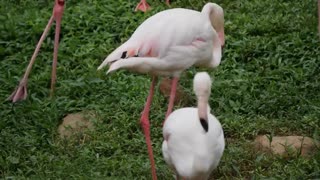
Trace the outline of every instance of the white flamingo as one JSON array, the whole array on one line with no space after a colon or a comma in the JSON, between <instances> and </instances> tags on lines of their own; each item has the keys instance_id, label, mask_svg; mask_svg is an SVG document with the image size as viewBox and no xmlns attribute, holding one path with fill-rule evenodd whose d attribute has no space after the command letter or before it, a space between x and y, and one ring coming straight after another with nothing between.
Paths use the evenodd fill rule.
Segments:
<instances>
[{"instance_id":1,"label":"white flamingo","mask_svg":"<svg viewBox=\"0 0 320 180\"><path fill-rule=\"evenodd\" d=\"M197 108L188 107L176 110L170 114L165 122L163 130L164 142L163 140L162 149L163 155L166 162L176 173L178 179L194 179L201 180L208 179L212 170L217 167L223 154L225 144L223 130L221 124L214 115L210 114L210 109L208 102L211 90L211 79L207 73L201 72L203 73L197 73L194 79L194 89L198 102Z\"/></svg>"},{"instance_id":2,"label":"white flamingo","mask_svg":"<svg viewBox=\"0 0 320 180\"><path fill-rule=\"evenodd\" d=\"M147 101L140 120L146 140L152 171L152 177L156 180L156 174L150 137L150 133L149 112L155 85L157 75L173 76L168 108L166 117L171 113L173 106L178 80L182 71L194 65L212 68L216 67L220 64L221 56L221 48L224 44L224 18L223 9L218 5L214 3L207 3L200 12L192 10L179 8L166 10L158 13L147 19L138 27L129 40L112 52L103 62L98 69L100 69L107 65L111 65L107 74L120 69L126 69L141 73L147 73L153 75L153 77Z\"/></svg>"}]
</instances>

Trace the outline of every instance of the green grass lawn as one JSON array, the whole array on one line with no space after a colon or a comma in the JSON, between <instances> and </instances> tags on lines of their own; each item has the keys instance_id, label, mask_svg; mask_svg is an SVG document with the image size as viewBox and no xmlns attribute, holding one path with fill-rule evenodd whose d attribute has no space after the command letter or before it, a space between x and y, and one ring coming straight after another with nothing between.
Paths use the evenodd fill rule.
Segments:
<instances>
[{"instance_id":1,"label":"green grass lawn","mask_svg":"<svg viewBox=\"0 0 320 180\"><path fill-rule=\"evenodd\" d=\"M62 24L62 37L59 50L56 93L54 99L49 97L54 31L51 30L41 49L29 80L27 100L15 104L5 101L14 89L22 76L34 50L36 44L52 12L53 0L32 1L2 0L0 8L0 85L0 178L19 179L151 179L151 174L149 161L143 136L138 121L146 99L150 83L150 76L121 71L106 77L105 71L97 72L96 68L108 54L128 38L138 25L149 16L168 8L164 2L148 0L153 9L147 13L135 13L133 10L138 1L121 0L117 1L86 0L66 0L66 7ZM226 45L224 49L222 63L217 69L208 71L214 80L210 104L214 113L222 123L227 141L226 149L220 165L212 176L217 179L261 179L265 178L280 179L305 179L320 178L320 153L308 159L297 156L286 158L255 153L250 145L256 135L262 134L285 135L304 135L320 140L320 54L319 37L317 33L317 0L274 1L270 0L216 0L225 9L225 23ZM71 143L58 139L57 128L66 114L85 110L95 111L97 115L95 122L97 127L88 140ZM159 179L173 179L171 172L164 162L161 152L162 134L161 126L167 107L167 99L156 91L151 112L152 137L157 170ZM187 93L195 100L192 90L192 78L199 69L191 68L182 75L180 82ZM206 1L192 0L172 1L172 8L179 7L201 10ZM187 106L195 106L195 102Z\"/></svg>"}]
</instances>

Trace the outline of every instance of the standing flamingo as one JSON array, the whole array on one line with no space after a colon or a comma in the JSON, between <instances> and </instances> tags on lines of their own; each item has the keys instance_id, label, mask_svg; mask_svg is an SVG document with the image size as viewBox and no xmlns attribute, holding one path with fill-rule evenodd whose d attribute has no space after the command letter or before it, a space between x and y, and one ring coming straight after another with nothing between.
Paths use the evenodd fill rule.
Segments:
<instances>
[{"instance_id":1,"label":"standing flamingo","mask_svg":"<svg viewBox=\"0 0 320 180\"><path fill-rule=\"evenodd\" d=\"M145 1L147 0L140 0L140 1L136 7L135 10L136 11L140 10L141 11L145 12L150 9L150 5ZM169 6L170 5L170 1L168 0L166 0L166 4Z\"/></svg>"},{"instance_id":2,"label":"standing flamingo","mask_svg":"<svg viewBox=\"0 0 320 180\"><path fill-rule=\"evenodd\" d=\"M115 71L119 69L126 69L141 73L148 73L153 75L152 81L148 97L140 121L145 137L152 169L152 177L156 180L156 173L150 137L150 132L149 113L157 75L173 76L168 108L166 117L171 113L173 106L178 80L181 72L193 65L212 68L216 67L220 64L221 56L221 48L224 44L224 18L223 9L218 5L214 3L207 3L200 12L192 10L179 8L166 10L158 13L149 18L142 23L128 40L109 55L98 68L98 70L109 64L110 66L107 74Z\"/></svg>"},{"instance_id":3,"label":"standing flamingo","mask_svg":"<svg viewBox=\"0 0 320 180\"><path fill-rule=\"evenodd\" d=\"M56 72L57 60L59 41L59 37L61 26L61 21L63 14L65 2L64 0L55 0L55 4L54 6L52 15L48 22L40 39L32 56L31 60L23 77L20 81L19 85L15 90L10 96L8 99L9 100L13 102L16 102L20 100L25 100L27 97L27 87L28 77L30 73L36 57L40 49L41 45L47 34L54 20L56 23L55 34L54 45L53 62L52 67L51 88L50 96L51 95L52 96L54 92L55 85L56 79Z\"/></svg>"},{"instance_id":4,"label":"standing flamingo","mask_svg":"<svg viewBox=\"0 0 320 180\"><path fill-rule=\"evenodd\" d=\"M211 90L211 80L208 74L204 72L195 74L193 85L194 85L194 91L197 97L198 104L197 108L188 107L176 110L170 114L164 125L163 130L164 142L163 140L162 149L163 155L166 162L175 172L178 180L181 178L184 179L194 179L203 180L208 179L213 169L217 167L223 154L225 145L223 129L220 123L214 115L210 114L210 107L208 103Z\"/></svg>"}]
</instances>

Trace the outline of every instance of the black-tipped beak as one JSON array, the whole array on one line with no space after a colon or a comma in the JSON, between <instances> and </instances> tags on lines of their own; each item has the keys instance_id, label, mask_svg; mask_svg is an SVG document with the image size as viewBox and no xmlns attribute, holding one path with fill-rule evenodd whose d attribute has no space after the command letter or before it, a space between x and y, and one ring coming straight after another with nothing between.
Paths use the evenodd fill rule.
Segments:
<instances>
[{"instance_id":1,"label":"black-tipped beak","mask_svg":"<svg viewBox=\"0 0 320 180\"><path fill-rule=\"evenodd\" d=\"M203 118L200 118L200 122L202 126L206 133L207 131L208 133L208 127L209 129L208 125L208 121Z\"/></svg>"},{"instance_id":2,"label":"black-tipped beak","mask_svg":"<svg viewBox=\"0 0 320 180\"><path fill-rule=\"evenodd\" d=\"M123 59L127 58L127 51L124 51L121 56L121 59Z\"/></svg>"}]
</instances>

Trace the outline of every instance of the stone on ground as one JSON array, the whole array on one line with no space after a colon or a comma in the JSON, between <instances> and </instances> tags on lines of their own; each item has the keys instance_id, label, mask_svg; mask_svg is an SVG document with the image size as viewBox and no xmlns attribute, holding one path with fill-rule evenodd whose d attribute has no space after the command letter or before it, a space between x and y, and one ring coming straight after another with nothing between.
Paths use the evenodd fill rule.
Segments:
<instances>
[{"instance_id":1,"label":"stone on ground","mask_svg":"<svg viewBox=\"0 0 320 180\"><path fill-rule=\"evenodd\" d=\"M276 154L282 156L287 157L294 154L297 155L299 152L301 156L306 157L307 157L319 151L320 146L320 143L316 141L309 137L297 136L273 136L270 140L267 135L263 135L257 137L254 142L255 148L256 150L269 153ZM271 144L270 142L271 139Z\"/></svg>"},{"instance_id":2,"label":"stone on ground","mask_svg":"<svg viewBox=\"0 0 320 180\"><path fill-rule=\"evenodd\" d=\"M92 122L89 120L95 118L95 114L91 112L79 112L77 113L68 114L65 118L64 116L62 123L59 125L58 130L58 131L60 138L69 138L73 135L77 134L81 134L88 130L93 130L94 127Z\"/></svg>"}]
</instances>

